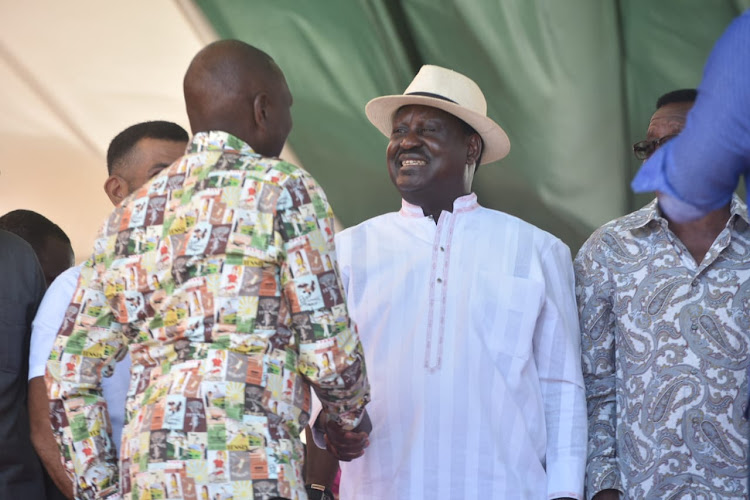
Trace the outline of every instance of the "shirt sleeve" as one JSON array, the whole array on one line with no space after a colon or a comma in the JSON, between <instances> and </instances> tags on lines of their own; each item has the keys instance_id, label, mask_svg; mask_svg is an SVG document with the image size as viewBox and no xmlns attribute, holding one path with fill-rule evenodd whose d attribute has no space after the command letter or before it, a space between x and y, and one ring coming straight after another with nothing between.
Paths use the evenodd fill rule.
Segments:
<instances>
[{"instance_id":1,"label":"shirt sleeve","mask_svg":"<svg viewBox=\"0 0 750 500\"><path fill-rule=\"evenodd\" d=\"M575 303L573 269L569 249L560 241L555 239L542 255L542 268L545 278L545 297L534 335L534 351L544 403L545 420L547 428L547 498L569 497L583 499L583 479L586 460L586 406L581 369L581 355L580 336Z\"/></svg>"},{"instance_id":2,"label":"shirt sleeve","mask_svg":"<svg viewBox=\"0 0 750 500\"><path fill-rule=\"evenodd\" d=\"M292 325L299 348L298 370L309 382L316 393L327 416L349 430L358 425L369 398L369 385L366 374L364 353L355 327L349 318L336 260L333 228L333 213L322 190L310 176L300 171L300 178L295 181L294 192L282 197L275 216L276 234L281 240L281 285L292 314Z\"/></svg>"},{"instance_id":3,"label":"shirt sleeve","mask_svg":"<svg viewBox=\"0 0 750 500\"><path fill-rule=\"evenodd\" d=\"M73 296L80 271L80 267L74 267L67 270L57 277L47 290L34 318L32 325L31 343L30 347L28 380L44 376L47 361L57 334L69 308L70 301Z\"/></svg>"},{"instance_id":4,"label":"shirt sleeve","mask_svg":"<svg viewBox=\"0 0 750 500\"><path fill-rule=\"evenodd\" d=\"M584 472L586 455L586 432L585 399L581 366L580 337L574 297L574 279L569 248L556 239L546 250L541 259L545 278L545 298L534 335L534 354L537 365L544 404L547 433L546 461L548 498L569 497L581 499L583 495Z\"/></svg>"},{"instance_id":5,"label":"shirt sleeve","mask_svg":"<svg viewBox=\"0 0 750 500\"><path fill-rule=\"evenodd\" d=\"M600 229L585 244L575 259L576 292L582 337L583 369L588 409L588 458L586 470L586 492L589 499L601 490L612 489L622 490L616 452L616 389L615 340L615 322L612 307L612 287L605 256L601 250Z\"/></svg>"},{"instance_id":6,"label":"shirt sleeve","mask_svg":"<svg viewBox=\"0 0 750 500\"><path fill-rule=\"evenodd\" d=\"M729 203L741 175L750 172L750 49L750 9L731 24L713 48L705 67L696 102L688 115L686 125L680 135L663 146L642 166L631 184L635 192L657 191L674 198L674 202L661 203L663 212L672 220L685 221L700 217ZM746 186L750 181L750 176L745 175ZM693 210L684 205L692 206Z\"/></svg>"},{"instance_id":7,"label":"shirt sleeve","mask_svg":"<svg viewBox=\"0 0 750 500\"><path fill-rule=\"evenodd\" d=\"M119 498L119 479L116 448L113 442L107 406L102 394L101 383L103 371L111 370L117 354L124 344L120 326L110 305L100 273L103 269L103 264L90 264L83 267L79 283L70 305L76 309L70 322L64 322L55 340L47 365L46 378L53 430L68 470L73 473L76 497L87 498Z\"/></svg>"}]
</instances>

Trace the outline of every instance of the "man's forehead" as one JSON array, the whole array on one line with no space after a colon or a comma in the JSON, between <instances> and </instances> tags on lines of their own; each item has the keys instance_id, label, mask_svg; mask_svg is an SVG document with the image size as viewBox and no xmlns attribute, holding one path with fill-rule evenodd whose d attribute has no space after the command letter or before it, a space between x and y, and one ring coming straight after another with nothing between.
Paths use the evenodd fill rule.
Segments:
<instances>
[{"instance_id":1,"label":"man's forehead","mask_svg":"<svg viewBox=\"0 0 750 500\"><path fill-rule=\"evenodd\" d=\"M172 157L175 159L183 154L187 145L187 141L165 139L151 138L147 137L139 140L134 149L136 154L142 160L149 158L162 157Z\"/></svg>"},{"instance_id":2,"label":"man's forehead","mask_svg":"<svg viewBox=\"0 0 750 500\"><path fill-rule=\"evenodd\" d=\"M671 103L659 108L652 116L647 131L647 139L654 139L666 136L680 133L684 127L686 123L688 113L693 104L691 101L686 103Z\"/></svg>"},{"instance_id":3,"label":"man's forehead","mask_svg":"<svg viewBox=\"0 0 750 500\"><path fill-rule=\"evenodd\" d=\"M682 103L672 103L665 105L655 111L651 118L651 122L662 120L680 120L684 121L693 104L692 102L686 102Z\"/></svg>"},{"instance_id":4,"label":"man's forehead","mask_svg":"<svg viewBox=\"0 0 750 500\"><path fill-rule=\"evenodd\" d=\"M188 141L157 138L149 137L145 137L136 142L136 148L143 150L141 151L156 152L171 152L176 146L186 146Z\"/></svg>"},{"instance_id":5,"label":"man's forehead","mask_svg":"<svg viewBox=\"0 0 750 500\"><path fill-rule=\"evenodd\" d=\"M170 165L184 154L187 146L186 141L145 137L137 141L128 154L118 163L117 174L130 182L132 182L141 176L148 174L149 170L153 167Z\"/></svg>"}]
</instances>

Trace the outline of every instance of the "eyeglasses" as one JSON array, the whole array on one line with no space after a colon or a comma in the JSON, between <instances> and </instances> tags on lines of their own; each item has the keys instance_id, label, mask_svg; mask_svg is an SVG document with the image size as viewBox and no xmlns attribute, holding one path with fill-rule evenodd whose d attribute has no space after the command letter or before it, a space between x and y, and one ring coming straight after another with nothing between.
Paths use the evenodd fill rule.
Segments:
<instances>
[{"instance_id":1,"label":"eyeglasses","mask_svg":"<svg viewBox=\"0 0 750 500\"><path fill-rule=\"evenodd\" d=\"M644 161L650 157L657 149L670 140L677 136L677 133L672 135L668 135L658 139L641 141L633 144L633 153L638 160Z\"/></svg>"}]
</instances>

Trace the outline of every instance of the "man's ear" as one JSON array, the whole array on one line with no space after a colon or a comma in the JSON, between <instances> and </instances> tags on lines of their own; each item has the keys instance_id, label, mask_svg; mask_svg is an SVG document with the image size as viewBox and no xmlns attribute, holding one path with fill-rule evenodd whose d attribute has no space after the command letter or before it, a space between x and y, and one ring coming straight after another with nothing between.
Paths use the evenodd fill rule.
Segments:
<instances>
[{"instance_id":1,"label":"man's ear","mask_svg":"<svg viewBox=\"0 0 750 500\"><path fill-rule=\"evenodd\" d=\"M481 137L476 133L469 136L467 148L467 164L476 164L480 156L483 146Z\"/></svg>"},{"instance_id":2,"label":"man's ear","mask_svg":"<svg viewBox=\"0 0 750 500\"><path fill-rule=\"evenodd\" d=\"M116 207L129 193L129 187L127 181L118 175L116 174L111 174L106 180L104 184L104 190L111 201Z\"/></svg>"},{"instance_id":3,"label":"man's ear","mask_svg":"<svg viewBox=\"0 0 750 500\"><path fill-rule=\"evenodd\" d=\"M259 92L255 97L253 101L253 111L256 127L264 130L268 116L268 96L266 92Z\"/></svg>"}]
</instances>

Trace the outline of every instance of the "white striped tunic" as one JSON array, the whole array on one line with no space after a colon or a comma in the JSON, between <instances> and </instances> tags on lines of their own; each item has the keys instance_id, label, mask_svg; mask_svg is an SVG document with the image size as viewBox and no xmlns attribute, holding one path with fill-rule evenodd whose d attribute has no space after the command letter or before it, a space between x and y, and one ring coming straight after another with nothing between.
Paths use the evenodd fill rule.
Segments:
<instances>
[{"instance_id":1,"label":"white striped tunic","mask_svg":"<svg viewBox=\"0 0 750 500\"><path fill-rule=\"evenodd\" d=\"M543 499L561 497L582 498L586 448L586 412L580 353L580 334L575 300L573 272L569 249L557 238L517 218L479 206L475 194L456 199L453 212L443 212L437 224L419 208L402 201L402 211L375 217L336 236L337 253L351 317L356 322L365 352L373 399L367 408L374 424L365 457L342 465L341 499Z\"/></svg>"}]
</instances>

